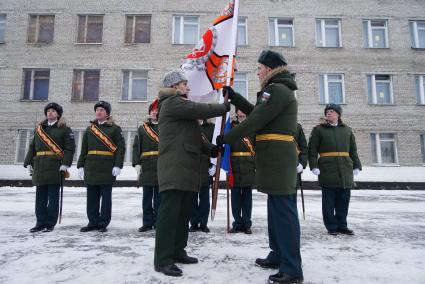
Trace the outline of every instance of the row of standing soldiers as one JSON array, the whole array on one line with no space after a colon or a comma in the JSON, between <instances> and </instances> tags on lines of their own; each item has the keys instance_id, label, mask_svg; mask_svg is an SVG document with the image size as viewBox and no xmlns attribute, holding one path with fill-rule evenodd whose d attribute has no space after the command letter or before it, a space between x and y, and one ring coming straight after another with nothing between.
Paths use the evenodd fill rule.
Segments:
<instances>
[{"instance_id":1,"label":"row of standing soldiers","mask_svg":"<svg viewBox=\"0 0 425 284\"><path fill-rule=\"evenodd\" d=\"M330 104L325 107L325 121L314 128L311 133L308 146L301 126L297 121L297 104L293 91L297 89L293 76L288 72L286 61L281 54L268 50L260 54L257 74L263 89L257 94L257 101L254 106L228 86L225 90L236 109L236 118L229 133L217 136L216 145L211 144L213 125L206 120L224 114L230 110L230 104L205 104L192 102L186 98L190 90L184 74L179 69L166 73L158 100L149 106L150 119L139 127L133 145L133 165L138 175L138 186L143 186L143 226L138 230L142 232L156 228L154 264L156 271L172 276L182 276L182 271L174 263L192 264L198 262L197 258L188 256L185 250L189 230L208 232L209 192L214 168L210 162L210 157L215 157L224 144L230 145L232 154L231 163L234 176L232 187L232 211L234 220L231 232L251 234L252 188L256 187L259 191L267 194L268 228L270 252L266 258L259 258L254 262L261 267L279 269L279 273L269 276L270 283L303 283L300 249L300 230L296 202L296 193L300 180L300 175L309 162L311 171L319 177L319 183L322 187L322 208L324 222L329 234L354 234L347 226L347 214L353 178L361 169L353 131L341 121L342 108L338 105ZM111 105L105 101L100 101L94 105L95 118L83 134L81 150L77 165L79 174L87 186L87 215L90 223L81 228L82 232L95 230L106 232L111 219L112 187L123 166L125 150L125 144L121 129L111 118ZM58 218L59 188L71 164L75 149L74 135L62 118L63 108L55 103L49 103L44 110L46 119L36 127L24 164L30 171L36 190L36 210L37 224L30 232L52 231Z\"/></svg>"}]
</instances>

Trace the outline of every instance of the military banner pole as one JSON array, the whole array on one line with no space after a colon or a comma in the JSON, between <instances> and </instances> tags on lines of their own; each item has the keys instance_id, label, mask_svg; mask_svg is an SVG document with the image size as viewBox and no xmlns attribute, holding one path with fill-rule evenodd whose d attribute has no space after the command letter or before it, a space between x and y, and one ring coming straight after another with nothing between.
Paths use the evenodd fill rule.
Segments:
<instances>
[{"instance_id":1,"label":"military banner pole","mask_svg":"<svg viewBox=\"0 0 425 284\"><path fill-rule=\"evenodd\" d=\"M61 224L62 215L63 201L63 187L64 173L66 172L60 171L60 202L59 207L60 205L59 216L59 224Z\"/></svg>"},{"instance_id":2,"label":"military banner pole","mask_svg":"<svg viewBox=\"0 0 425 284\"><path fill-rule=\"evenodd\" d=\"M302 182L301 173L299 176L299 183L301 194L302 204L303 214L303 218L305 221L305 207L304 198L303 189Z\"/></svg>"},{"instance_id":3,"label":"military banner pole","mask_svg":"<svg viewBox=\"0 0 425 284\"><path fill-rule=\"evenodd\" d=\"M237 39L238 16L239 14L239 0L234 0L233 14L232 23L232 33L231 42L233 43L232 47L232 51L229 55L227 68L226 73L226 86L230 86L233 72L234 68L234 58L236 53ZM217 157L216 170L213 187L212 194L211 219L213 221L215 217L216 208L217 204L218 191L220 175L222 149L219 149ZM221 119L220 135L224 135L224 131L227 114L224 114ZM224 98L224 102L228 102L228 94L226 91ZM222 89L219 95L221 100L222 97Z\"/></svg>"}]
</instances>

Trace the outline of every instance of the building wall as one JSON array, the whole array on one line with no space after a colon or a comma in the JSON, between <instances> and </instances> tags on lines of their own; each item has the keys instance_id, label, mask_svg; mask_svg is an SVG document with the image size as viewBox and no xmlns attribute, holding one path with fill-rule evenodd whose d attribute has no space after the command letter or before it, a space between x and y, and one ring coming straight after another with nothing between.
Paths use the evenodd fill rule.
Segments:
<instances>
[{"instance_id":1,"label":"building wall","mask_svg":"<svg viewBox=\"0 0 425 284\"><path fill-rule=\"evenodd\" d=\"M290 64L291 71L295 72L299 88L297 95L299 102L299 120L304 126L307 137L323 112L324 105L319 104L319 74L330 72L344 73L345 79L345 102L342 119L353 128L356 135L360 158L366 166L372 164L370 133L379 132L391 132L397 134L399 166L423 166L419 135L425 132L425 106L417 105L416 96L415 74L425 74L425 50L412 49L408 21L425 19L425 4L422 0L366 1L344 0L275 0L265 1L241 0L240 15L248 18L248 46L238 47L238 71L248 72L249 100L254 101L259 84L255 74L257 56L262 49L267 48L282 52ZM202 34L225 5L225 1L192 0L96 1L67 1L63 0L47 1L2 0L0 4L0 14L7 14L6 33L6 43L0 45L0 164L10 164L15 162L18 129L30 129L34 127L34 120L42 119L45 102L30 102L21 100L23 91L23 68L50 68L49 101L55 101L64 106L64 116L72 128L84 129L93 117L93 102L71 102L73 69L100 69L100 99L111 101L113 118L126 130L133 130L146 116L147 102L121 102L122 69L139 69L148 70L148 101L156 97L164 73L180 65L184 56L193 46L172 44L172 15L177 14L192 14L200 16L200 30ZM393 76L394 106L368 105L366 74L383 72ZM88 45L76 44L77 14L104 14L103 44L99 45ZM47 46L26 43L29 14L47 14L55 14L54 41ZM152 14L151 42L146 44L124 45L125 14ZM315 19L321 17L333 17L342 19L342 48L316 48ZM387 19L389 27L389 49L363 49L362 19ZM294 19L295 47L268 47L268 17L286 17Z\"/></svg>"}]
</instances>

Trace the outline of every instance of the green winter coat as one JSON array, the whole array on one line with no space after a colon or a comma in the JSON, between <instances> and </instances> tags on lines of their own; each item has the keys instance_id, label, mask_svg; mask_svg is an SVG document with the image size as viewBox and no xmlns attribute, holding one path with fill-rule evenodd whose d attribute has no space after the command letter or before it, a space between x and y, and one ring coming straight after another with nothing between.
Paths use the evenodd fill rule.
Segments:
<instances>
[{"instance_id":1,"label":"green winter coat","mask_svg":"<svg viewBox=\"0 0 425 284\"><path fill-rule=\"evenodd\" d=\"M307 167L308 157L308 146L303 129L301 125L302 124L297 123L297 130L294 136L298 146L298 150L301 152L298 155L298 162L302 165L304 169ZM299 173L298 176L296 188L299 188L299 185L301 177L301 173Z\"/></svg>"},{"instance_id":2,"label":"green winter coat","mask_svg":"<svg viewBox=\"0 0 425 284\"><path fill-rule=\"evenodd\" d=\"M137 134L134 139L133 147L132 160L133 167L137 165L141 165L141 171L140 175L138 179L138 186L158 186L157 167L158 155L142 155L143 151L144 152L158 151L158 144L144 129L143 125L138 128ZM154 124L150 121L145 123L154 131L158 134L158 124Z\"/></svg>"},{"instance_id":3,"label":"green winter coat","mask_svg":"<svg viewBox=\"0 0 425 284\"><path fill-rule=\"evenodd\" d=\"M73 157L75 150L75 143L73 134L71 128L67 127L65 121L61 118L58 122L51 126L48 126L47 119L40 124L44 130L57 144L63 151L64 155L63 159L56 155L42 156L37 156L36 152L51 151L39 137L35 132L34 135L25 158L24 167L31 165L33 169L32 181L34 186L39 186L53 184L60 184L61 175L60 174L59 169L61 165L71 166Z\"/></svg>"},{"instance_id":4,"label":"green winter coat","mask_svg":"<svg viewBox=\"0 0 425 284\"><path fill-rule=\"evenodd\" d=\"M173 88L165 88L160 90L159 95L159 133L160 137L158 165L158 180L160 193L167 190L177 190L198 192L199 188L200 176L201 150L209 154L212 149L207 149L206 144L202 142L201 131L197 119L206 119L222 115L227 111L226 106L222 104L210 104L198 103L188 100L186 96L177 91Z\"/></svg>"},{"instance_id":5,"label":"green winter coat","mask_svg":"<svg viewBox=\"0 0 425 284\"><path fill-rule=\"evenodd\" d=\"M117 178L112 175L113 167L123 168L123 165L125 153L125 143L121 128L113 122L111 117L104 123L98 126L97 121L94 121L102 132L108 136L117 147L117 149L112 156L102 155L96 155L88 154L89 151L97 150L98 151L110 151L108 147L101 142L92 132L89 127L85 130L82 140L81 153L77 164L77 168L84 167L84 180L86 184L91 185L113 184Z\"/></svg>"},{"instance_id":6,"label":"green winter coat","mask_svg":"<svg viewBox=\"0 0 425 284\"><path fill-rule=\"evenodd\" d=\"M258 135L263 134L273 134L294 135L297 127L297 102L293 91L297 89L296 83L290 73L281 68L276 68L268 74L262 83L263 89L257 95L257 101L255 107L240 95L236 94L232 97L232 103L248 115L246 119L224 136L225 142L232 144L244 137L254 134ZM297 175L296 168L298 160L295 143L283 141L256 141L256 155L255 159L256 179L256 185L259 191L268 194L284 195L295 194L296 190L296 183Z\"/></svg>"},{"instance_id":7,"label":"green winter coat","mask_svg":"<svg viewBox=\"0 0 425 284\"><path fill-rule=\"evenodd\" d=\"M209 169L212 165L210 161L210 155L203 153L202 152L201 156L201 160L200 179L200 185L204 187L209 186L210 186L212 182L212 178L209 174ZM202 134L203 134L208 141L210 143L211 143L213 136L215 124L204 121L202 125L200 126Z\"/></svg>"},{"instance_id":8,"label":"green winter coat","mask_svg":"<svg viewBox=\"0 0 425 284\"><path fill-rule=\"evenodd\" d=\"M255 154L252 156L231 156L231 164L234 182L234 187L253 187L255 183ZM239 152L243 152L247 153L251 151L241 138L240 140L230 144L231 152L234 153ZM251 135L249 138L255 151L255 136ZM232 128L236 127L240 123L237 121L232 121Z\"/></svg>"},{"instance_id":9,"label":"green winter coat","mask_svg":"<svg viewBox=\"0 0 425 284\"><path fill-rule=\"evenodd\" d=\"M308 147L309 151L309 164L311 169L319 168L320 174L318 178L320 186L332 188L353 188L353 169L361 169L361 164L357 152L357 148L354 135L351 128L341 122L336 127L326 123L321 124L313 128L309 139L309 143ZM324 153L326 152L348 152L349 156L339 156L322 157L318 158L319 153Z\"/></svg>"}]
</instances>

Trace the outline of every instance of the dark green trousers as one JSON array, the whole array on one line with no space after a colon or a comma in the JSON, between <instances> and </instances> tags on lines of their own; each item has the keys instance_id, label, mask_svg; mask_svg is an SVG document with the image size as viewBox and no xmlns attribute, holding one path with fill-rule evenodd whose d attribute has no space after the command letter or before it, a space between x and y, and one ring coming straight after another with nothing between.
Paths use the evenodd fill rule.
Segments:
<instances>
[{"instance_id":1,"label":"dark green trousers","mask_svg":"<svg viewBox=\"0 0 425 284\"><path fill-rule=\"evenodd\" d=\"M191 192L178 190L169 190L161 192L161 201L157 218L156 225L154 264L157 267L163 267L174 263L176 257L186 255L185 247L187 246L188 234L189 229L188 226L189 220L193 205L192 203L195 192Z\"/></svg>"}]
</instances>

